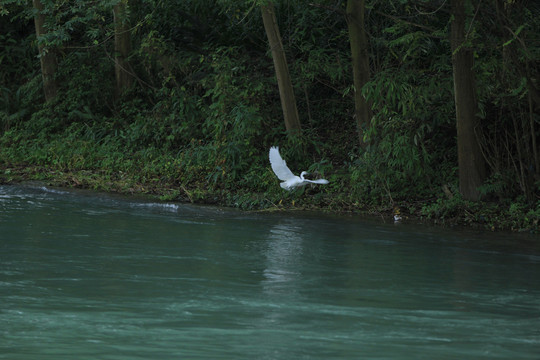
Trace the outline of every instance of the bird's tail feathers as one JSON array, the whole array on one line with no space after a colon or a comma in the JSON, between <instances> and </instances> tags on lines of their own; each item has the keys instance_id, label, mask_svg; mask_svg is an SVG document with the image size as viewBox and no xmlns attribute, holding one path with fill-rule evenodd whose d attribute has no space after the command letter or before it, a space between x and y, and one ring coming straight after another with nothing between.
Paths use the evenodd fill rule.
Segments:
<instances>
[{"instance_id":1,"label":"bird's tail feathers","mask_svg":"<svg viewBox=\"0 0 540 360\"><path fill-rule=\"evenodd\" d=\"M311 183L318 184L328 184L329 182L329 181L325 179L309 180L305 179L305 181L307 181Z\"/></svg>"}]
</instances>

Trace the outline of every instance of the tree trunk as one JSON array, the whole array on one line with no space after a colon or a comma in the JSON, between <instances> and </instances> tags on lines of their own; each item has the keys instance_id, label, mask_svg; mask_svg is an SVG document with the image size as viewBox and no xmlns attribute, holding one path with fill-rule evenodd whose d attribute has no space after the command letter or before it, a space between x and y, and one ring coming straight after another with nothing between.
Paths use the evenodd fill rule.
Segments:
<instances>
[{"instance_id":1,"label":"tree trunk","mask_svg":"<svg viewBox=\"0 0 540 360\"><path fill-rule=\"evenodd\" d=\"M362 147L367 145L364 139L364 129L370 124L371 114L370 106L362 94L361 89L370 79L368 40L364 25L365 7L365 0L347 0L346 13L351 51L355 93L354 91L355 107L355 115L359 140Z\"/></svg>"},{"instance_id":2,"label":"tree trunk","mask_svg":"<svg viewBox=\"0 0 540 360\"><path fill-rule=\"evenodd\" d=\"M33 0L33 6L37 11L34 19L36 34L38 41L38 46L43 84L44 93L46 102L55 98L57 94L57 85L55 77L57 69L57 61L55 49L47 47L39 42L41 36L45 35L47 32L44 26L45 20L45 16L43 13L43 5L40 0Z\"/></svg>"},{"instance_id":3,"label":"tree trunk","mask_svg":"<svg viewBox=\"0 0 540 360\"><path fill-rule=\"evenodd\" d=\"M471 200L477 200L481 197L477 188L483 184L486 177L486 163L482 153L475 133L480 122L476 114L478 109L477 105L476 92L473 68L473 51L466 42L465 30L466 26L465 0L452 0L451 42L455 101L457 125L457 135L459 182L460 191L464 199Z\"/></svg>"},{"instance_id":4,"label":"tree trunk","mask_svg":"<svg viewBox=\"0 0 540 360\"><path fill-rule=\"evenodd\" d=\"M116 86L116 96L118 97L122 95L124 91L131 87L133 80L131 73L131 68L128 61L128 58L131 51L131 40L127 12L128 0L121 0L118 4L113 7L113 11L115 27L115 64Z\"/></svg>"},{"instance_id":5,"label":"tree trunk","mask_svg":"<svg viewBox=\"0 0 540 360\"><path fill-rule=\"evenodd\" d=\"M299 133L301 129L296 102L284 51L273 5L270 1L267 5L261 5L262 16L265 29L271 49L278 85L286 129L289 132L295 132Z\"/></svg>"}]
</instances>

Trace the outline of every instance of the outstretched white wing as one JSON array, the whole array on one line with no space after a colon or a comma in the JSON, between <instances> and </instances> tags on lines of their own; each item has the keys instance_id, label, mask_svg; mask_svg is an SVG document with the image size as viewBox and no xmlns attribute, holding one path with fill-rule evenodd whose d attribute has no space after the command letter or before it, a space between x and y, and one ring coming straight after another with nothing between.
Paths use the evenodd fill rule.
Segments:
<instances>
[{"instance_id":1,"label":"outstretched white wing","mask_svg":"<svg viewBox=\"0 0 540 360\"><path fill-rule=\"evenodd\" d=\"M329 182L328 180L324 179L309 180L305 179L304 181L305 181L316 184L328 184Z\"/></svg>"},{"instance_id":2,"label":"outstretched white wing","mask_svg":"<svg viewBox=\"0 0 540 360\"><path fill-rule=\"evenodd\" d=\"M281 157L279 153L279 147L270 147L269 158L271 165L272 169L276 175L280 180L285 181L295 177L295 176L287 166L285 161Z\"/></svg>"}]
</instances>

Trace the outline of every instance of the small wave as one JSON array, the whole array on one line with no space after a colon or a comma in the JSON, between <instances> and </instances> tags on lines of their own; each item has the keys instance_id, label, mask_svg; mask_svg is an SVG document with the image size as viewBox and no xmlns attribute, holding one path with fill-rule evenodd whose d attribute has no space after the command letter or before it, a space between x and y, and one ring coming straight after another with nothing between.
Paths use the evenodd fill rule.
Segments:
<instances>
[{"instance_id":1,"label":"small wave","mask_svg":"<svg viewBox=\"0 0 540 360\"><path fill-rule=\"evenodd\" d=\"M38 187L38 189L44 192L54 194L65 195L69 194L69 192L56 189L51 188L44 186L40 186L42 187Z\"/></svg>"},{"instance_id":2,"label":"small wave","mask_svg":"<svg viewBox=\"0 0 540 360\"><path fill-rule=\"evenodd\" d=\"M168 203L134 203L136 204L131 204L131 207L136 208L147 208L152 209L163 210L172 212L176 212L179 210L180 206L176 204Z\"/></svg>"}]
</instances>

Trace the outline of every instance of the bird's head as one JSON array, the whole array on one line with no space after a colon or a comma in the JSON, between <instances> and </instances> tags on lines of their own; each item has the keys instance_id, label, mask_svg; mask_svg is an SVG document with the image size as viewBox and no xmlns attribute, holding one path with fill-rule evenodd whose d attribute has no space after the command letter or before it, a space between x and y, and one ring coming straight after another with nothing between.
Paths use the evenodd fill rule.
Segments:
<instances>
[{"instance_id":1,"label":"bird's head","mask_svg":"<svg viewBox=\"0 0 540 360\"><path fill-rule=\"evenodd\" d=\"M304 180L304 176L309 174L308 172L304 171L302 171L300 175L301 180Z\"/></svg>"}]
</instances>

